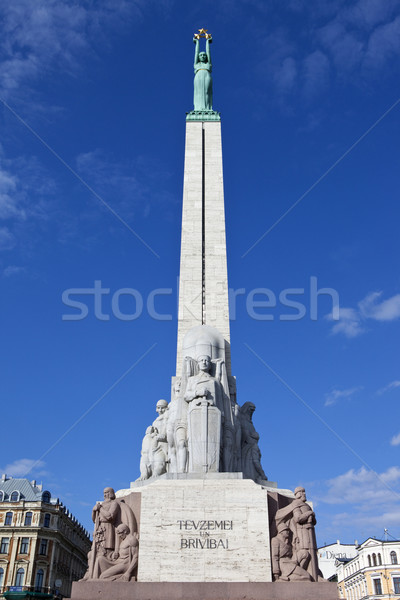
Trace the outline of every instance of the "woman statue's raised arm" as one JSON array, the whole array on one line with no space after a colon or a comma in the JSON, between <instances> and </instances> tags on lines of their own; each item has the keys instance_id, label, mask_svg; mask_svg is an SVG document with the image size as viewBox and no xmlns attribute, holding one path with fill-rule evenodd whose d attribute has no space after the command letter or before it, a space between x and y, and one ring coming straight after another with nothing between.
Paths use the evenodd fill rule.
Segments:
<instances>
[{"instance_id":1,"label":"woman statue's raised arm","mask_svg":"<svg viewBox=\"0 0 400 600\"><path fill-rule=\"evenodd\" d=\"M193 41L195 44L195 50L194 61L194 65L195 67L199 59L199 39L195 37L194 36Z\"/></svg>"},{"instance_id":2,"label":"woman statue's raised arm","mask_svg":"<svg viewBox=\"0 0 400 600\"><path fill-rule=\"evenodd\" d=\"M206 40L206 52L208 60L208 62L210 65L211 67L211 57L210 48L209 44L212 43L212 39L211 34Z\"/></svg>"}]
</instances>

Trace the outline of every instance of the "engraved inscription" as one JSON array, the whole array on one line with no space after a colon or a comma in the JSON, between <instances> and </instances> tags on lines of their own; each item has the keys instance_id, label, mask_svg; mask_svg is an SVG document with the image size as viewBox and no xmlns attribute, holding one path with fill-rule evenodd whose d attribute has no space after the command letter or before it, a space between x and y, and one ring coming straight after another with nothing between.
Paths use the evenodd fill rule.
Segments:
<instances>
[{"instance_id":1,"label":"engraved inscription","mask_svg":"<svg viewBox=\"0 0 400 600\"><path fill-rule=\"evenodd\" d=\"M230 520L219 521L213 520L201 520L197 521L189 520L178 520L179 525L181 530L198 530L202 531L207 530L211 531L214 530L232 530L233 526L233 522Z\"/></svg>"},{"instance_id":2,"label":"engraved inscription","mask_svg":"<svg viewBox=\"0 0 400 600\"><path fill-rule=\"evenodd\" d=\"M228 549L229 545L229 540L210 538L203 539L197 538L182 538L181 541L181 549L188 549L192 548L199 549L215 549L220 548Z\"/></svg>"},{"instance_id":3,"label":"engraved inscription","mask_svg":"<svg viewBox=\"0 0 400 600\"><path fill-rule=\"evenodd\" d=\"M180 549L216 549L220 548L229 549L229 539L210 537L217 535L221 532L232 531L233 527L233 520L178 520L179 530L183 532L191 532L189 537L182 537L180 541ZM197 535L200 537L191 537Z\"/></svg>"}]
</instances>

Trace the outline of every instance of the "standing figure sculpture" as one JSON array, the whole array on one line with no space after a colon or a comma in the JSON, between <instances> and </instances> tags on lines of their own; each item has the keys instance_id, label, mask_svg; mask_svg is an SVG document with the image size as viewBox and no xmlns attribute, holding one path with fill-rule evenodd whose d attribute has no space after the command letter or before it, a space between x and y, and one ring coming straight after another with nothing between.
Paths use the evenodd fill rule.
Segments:
<instances>
[{"instance_id":1,"label":"standing figure sculpture","mask_svg":"<svg viewBox=\"0 0 400 600\"><path fill-rule=\"evenodd\" d=\"M199 405L202 399L204 398L209 406L216 406L223 411L222 396L219 381L210 373L211 369L211 360L209 355L199 355L196 360L198 373L189 377L185 394L185 399L188 403L194 401L194 404Z\"/></svg>"},{"instance_id":2,"label":"standing figure sculpture","mask_svg":"<svg viewBox=\"0 0 400 600\"><path fill-rule=\"evenodd\" d=\"M162 399L156 403L156 411L159 416L154 421L152 425L157 433L153 444L151 461L152 469L152 476L159 476L167 471L168 450L167 433L168 411L168 404L166 400Z\"/></svg>"},{"instance_id":3,"label":"standing figure sculpture","mask_svg":"<svg viewBox=\"0 0 400 600\"><path fill-rule=\"evenodd\" d=\"M241 430L242 436L241 451L242 469L244 477L252 479L257 483L268 479L261 465L261 452L258 445L259 437L260 437L256 430L252 421L252 416L256 408L253 402L247 402L240 408L241 420Z\"/></svg>"},{"instance_id":4,"label":"standing figure sculpture","mask_svg":"<svg viewBox=\"0 0 400 600\"><path fill-rule=\"evenodd\" d=\"M138 542L136 518L131 508L121 499L117 499L113 488L107 486L104 490L104 501L96 503L92 512L92 518L95 524L92 547L88 554L88 569L83 579L85 581L104 577L125 576L129 581L137 564L137 550Z\"/></svg>"},{"instance_id":5,"label":"standing figure sculpture","mask_svg":"<svg viewBox=\"0 0 400 600\"><path fill-rule=\"evenodd\" d=\"M99 548L106 554L115 549L115 529L114 524L118 515L119 507L116 499L114 490L110 487L106 487L103 492L104 496L104 500L102 503L97 502L92 511L92 519L95 524L95 531L94 538Z\"/></svg>"},{"instance_id":6,"label":"standing figure sculpture","mask_svg":"<svg viewBox=\"0 0 400 600\"><path fill-rule=\"evenodd\" d=\"M145 480L150 478L152 474L151 465L151 456L153 444L153 438L156 434L153 426L151 426L146 429L145 435L143 439L142 444L140 463L140 477L137 479L140 481Z\"/></svg>"},{"instance_id":7,"label":"standing figure sculpture","mask_svg":"<svg viewBox=\"0 0 400 600\"><path fill-rule=\"evenodd\" d=\"M167 412L168 404L165 400L161 399L156 403L156 411L159 415L154 421L152 425L146 429L146 433L143 439L142 446L140 466L140 476L139 480L145 480L151 477L164 474L167 470L168 450L167 433L168 411Z\"/></svg>"},{"instance_id":8,"label":"standing figure sculpture","mask_svg":"<svg viewBox=\"0 0 400 600\"><path fill-rule=\"evenodd\" d=\"M314 527L316 523L315 513L306 502L306 496L304 487L296 487L294 491L295 499L292 503L293 513L292 521L294 528L294 548L297 553L301 551L309 553L310 558L308 570L315 582L319 578L317 555L317 547Z\"/></svg>"},{"instance_id":9,"label":"standing figure sculpture","mask_svg":"<svg viewBox=\"0 0 400 600\"><path fill-rule=\"evenodd\" d=\"M314 527L316 523L315 514L311 507L306 501L306 495L303 487L297 487L294 491L295 498L291 503L277 511L275 517L275 526L278 532L283 531L284 525L289 527L291 534L292 555L302 569L306 570L310 576L312 581L325 581L318 567L317 547Z\"/></svg>"},{"instance_id":10,"label":"standing figure sculpture","mask_svg":"<svg viewBox=\"0 0 400 600\"><path fill-rule=\"evenodd\" d=\"M186 356L187 369L190 374L187 380L187 386L183 399L189 404L188 419L189 471L190 472L207 471L219 471L220 459L220 453L224 443L220 436L223 429L225 406L230 400L225 391L221 381L224 365L224 360L218 359L212 364L210 356L205 354L199 354L195 360ZM210 372L215 368L215 376Z\"/></svg>"},{"instance_id":11,"label":"standing figure sculpture","mask_svg":"<svg viewBox=\"0 0 400 600\"><path fill-rule=\"evenodd\" d=\"M195 44L194 69L195 74L194 81L194 111L212 111L212 78L211 74L212 68L210 50L210 43L212 42L212 38L210 34L206 34L206 52L200 52L200 44L198 34L196 34L193 40Z\"/></svg>"},{"instance_id":12,"label":"standing figure sculpture","mask_svg":"<svg viewBox=\"0 0 400 600\"><path fill-rule=\"evenodd\" d=\"M186 472L187 464L188 447L187 440L187 423L188 403L182 398L181 387L182 387L180 378L177 378L174 384L172 398L168 408L167 434L169 466L170 472L182 473Z\"/></svg>"}]
</instances>

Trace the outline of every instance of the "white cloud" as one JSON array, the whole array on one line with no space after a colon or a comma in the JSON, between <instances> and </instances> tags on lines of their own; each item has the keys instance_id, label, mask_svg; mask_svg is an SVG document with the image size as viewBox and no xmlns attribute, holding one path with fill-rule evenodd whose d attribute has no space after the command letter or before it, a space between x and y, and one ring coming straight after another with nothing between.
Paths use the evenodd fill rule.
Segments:
<instances>
[{"instance_id":1,"label":"white cloud","mask_svg":"<svg viewBox=\"0 0 400 600\"><path fill-rule=\"evenodd\" d=\"M24 218L26 217L26 213L19 205L19 195L18 191L19 185L19 181L16 175L8 171L0 166L0 219L8 219L13 217Z\"/></svg>"},{"instance_id":2,"label":"white cloud","mask_svg":"<svg viewBox=\"0 0 400 600\"><path fill-rule=\"evenodd\" d=\"M392 437L390 443L392 446L396 446L400 445L400 433Z\"/></svg>"},{"instance_id":3,"label":"white cloud","mask_svg":"<svg viewBox=\"0 0 400 600\"><path fill-rule=\"evenodd\" d=\"M377 395L381 395L398 387L400 387L400 381L396 380L395 380L377 391Z\"/></svg>"},{"instance_id":4,"label":"white cloud","mask_svg":"<svg viewBox=\"0 0 400 600\"><path fill-rule=\"evenodd\" d=\"M381 473L377 473L362 466L358 471L352 469L341 475L326 481L327 490L323 497L320 497L319 500L328 504L353 504L358 506L359 510L363 511L376 510L378 506L389 505L398 503L400 498L399 488L400 482L400 468L396 466L392 467Z\"/></svg>"},{"instance_id":5,"label":"white cloud","mask_svg":"<svg viewBox=\"0 0 400 600\"><path fill-rule=\"evenodd\" d=\"M89 2L79 3L62 0L15 0L0 4L0 47L2 58L0 65L0 90L4 97L11 91L15 91L47 73L51 73L61 69L66 73L74 73L83 58L91 54L96 43L109 43L109 32L116 31L121 32L134 18L140 19L142 11L146 6L146 0L99 0L95 3Z\"/></svg>"},{"instance_id":6,"label":"white cloud","mask_svg":"<svg viewBox=\"0 0 400 600\"><path fill-rule=\"evenodd\" d=\"M325 49L329 52L336 67L342 71L346 72L350 71L359 65L362 59L363 49L363 42L356 36L355 32L346 30L346 27L342 20L334 20L319 30L318 37Z\"/></svg>"},{"instance_id":7,"label":"white cloud","mask_svg":"<svg viewBox=\"0 0 400 600\"><path fill-rule=\"evenodd\" d=\"M378 300L382 295L382 291L378 292L371 292L358 304L361 315L365 318L369 318L380 321L390 321L400 317L400 294L395 295L390 298L379 303Z\"/></svg>"},{"instance_id":8,"label":"white cloud","mask_svg":"<svg viewBox=\"0 0 400 600\"><path fill-rule=\"evenodd\" d=\"M307 56L306 57L303 62L303 76L304 86L303 90L306 96L310 97L314 95L327 85L329 74L329 61L326 55L318 49Z\"/></svg>"},{"instance_id":9,"label":"white cloud","mask_svg":"<svg viewBox=\"0 0 400 600\"><path fill-rule=\"evenodd\" d=\"M298 72L297 74L297 70L296 61L290 56L286 56L283 60L280 66L280 69L275 72L275 80L279 91L285 93L291 91L294 87L296 83Z\"/></svg>"},{"instance_id":10,"label":"white cloud","mask_svg":"<svg viewBox=\"0 0 400 600\"><path fill-rule=\"evenodd\" d=\"M386 511L379 511L362 513L360 512L346 512L334 514L331 518L330 524L333 531L336 531L341 528L346 527L353 533L357 529L361 528L368 533L366 533L365 538L380 531L383 533L384 528L395 530L400 527L400 511L393 506L393 509Z\"/></svg>"},{"instance_id":11,"label":"white cloud","mask_svg":"<svg viewBox=\"0 0 400 600\"><path fill-rule=\"evenodd\" d=\"M43 461L39 461L32 459L26 458L16 460L12 463L10 463L0 469L1 473L4 473L13 477L27 477L31 472L37 476L43 476L47 474L42 468L46 465Z\"/></svg>"},{"instance_id":12,"label":"white cloud","mask_svg":"<svg viewBox=\"0 0 400 600\"><path fill-rule=\"evenodd\" d=\"M383 2L380 0L359 0L354 5L346 8L344 12L345 18L348 23L363 29L370 30L385 21L390 20L391 17L396 7L397 0L386 0Z\"/></svg>"},{"instance_id":13,"label":"white cloud","mask_svg":"<svg viewBox=\"0 0 400 600\"><path fill-rule=\"evenodd\" d=\"M59 217L59 198L56 194L57 188L54 180L50 178L47 171L35 157L16 156L10 159L4 157L4 153L0 146L0 250L10 250L17 245L21 247L28 243L36 226L50 220L56 210ZM6 276L16 273L15 267L11 266L9 272L7 269L2 273ZM23 176L18 175L23 172ZM19 272L23 269L19 267Z\"/></svg>"},{"instance_id":14,"label":"white cloud","mask_svg":"<svg viewBox=\"0 0 400 600\"><path fill-rule=\"evenodd\" d=\"M389 58L395 57L400 55L400 46L399 42L400 36L400 16L394 19L394 20L379 27L371 34L368 44L365 60L367 66L378 67L382 67Z\"/></svg>"},{"instance_id":15,"label":"white cloud","mask_svg":"<svg viewBox=\"0 0 400 600\"><path fill-rule=\"evenodd\" d=\"M9 250L11 249L15 246L16 242L14 235L11 232L7 227L0 227L0 250Z\"/></svg>"},{"instance_id":16,"label":"white cloud","mask_svg":"<svg viewBox=\"0 0 400 600\"><path fill-rule=\"evenodd\" d=\"M335 389L325 395L325 401L324 406L331 406L337 403L339 400L349 398L362 389L362 387L354 387L346 389L343 390Z\"/></svg>"},{"instance_id":17,"label":"white cloud","mask_svg":"<svg viewBox=\"0 0 400 600\"><path fill-rule=\"evenodd\" d=\"M349 338L353 338L363 333L366 330L362 324L360 314L356 309L351 308L339 307L339 320L335 322L330 333L335 334L341 333ZM325 318L330 321L334 321L332 313L328 313Z\"/></svg>"},{"instance_id":18,"label":"white cloud","mask_svg":"<svg viewBox=\"0 0 400 600\"><path fill-rule=\"evenodd\" d=\"M282 25L267 36L262 35L264 56L269 57L262 60L259 71L264 78L267 72L269 79L275 86L280 100L285 102L284 96L289 93L299 95L303 94L307 100L327 88L331 79L347 81L351 78L370 80L383 75L391 58L400 59L400 6L398 0L356 0L350 3L337 0L325 4L316 0L307 3L299 0L284 3L286 9L293 12L301 11L303 19L308 19L308 44L303 46L293 38L288 27Z\"/></svg>"},{"instance_id":19,"label":"white cloud","mask_svg":"<svg viewBox=\"0 0 400 600\"><path fill-rule=\"evenodd\" d=\"M154 193L150 193L150 187L147 183L148 178L140 168L128 161L124 162L118 162L109 157L100 149L95 150L80 154L76 158L76 164L77 170L89 184L93 186L99 195L125 218L132 218L136 210L140 210L142 217L149 215L150 203L155 201ZM141 171L139 177L132 174Z\"/></svg>"},{"instance_id":20,"label":"white cloud","mask_svg":"<svg viewBox=\"0 0 400 600\"><path fill-rule=\"evenodd\" d=\"M317 29L317 37L320 42L329 53L338 70L338 75L358 69L362 66L367 67L366 76L369 69L381 69L389 58L400 55L400 46L398 42L400 31L400 18L398 14L399 6L396 0L359 0L351 6L346 6L338 10L334 18L326 24Z\"/></svg>"},{"instance_id":21,"label":"white cloud","mask_svg":"<svg viewBox=\"0 0 400 600\"><path fill-rule=\"evenodd\" d=\"M22 273L26 271L25 267L18 266L14 265L10 265L3 270L3 275L4 277L8 277Z\"/></svg>"},{"instance_id":22,"label":"white cloud","mask_svg":"<svg viewBox=\"0 0 400 600\"><path fill-rule=\"evenodd\" d=\"M363 466L359 469L351 469L331 479L311 483L310 499L318 501L320 515L324 515L324 518L318 521L321 528L317 530L318 538L321 534L324 540L338 535L339 530L341 536L345 535L353 539L360 536L365 540L368 536L377 535L386 527L394 530L400 528L400 513L399 509L400 491L400 467L396 466L390 467L379 473Z\"/></svg>"},{"instance_id":23,"label":"white cloud","mask_svg":"<svg viewBox=\"0 0 400 600\"><path fill-rule=\"evenodd\" d=\"M365 323L368 319L381 322L386 321L392 321L400 318L400 293L380 302L378 300L381 298L383 291L377 292L370 292L357 304L357 308L348 308L340 307L339 312L339 320L335 322L330 333L335 334L341 333L349 338L354 338L366 331ZM334 321L333 316L329 314L324 317L330 321Z\"/></svg>"}]
</instances>

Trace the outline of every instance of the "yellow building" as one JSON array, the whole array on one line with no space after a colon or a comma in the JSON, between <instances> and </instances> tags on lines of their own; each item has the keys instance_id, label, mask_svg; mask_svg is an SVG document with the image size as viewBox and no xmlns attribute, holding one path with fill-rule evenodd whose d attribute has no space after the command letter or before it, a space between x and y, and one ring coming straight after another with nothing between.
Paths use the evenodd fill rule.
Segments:
<instances>
[{"instance_id":1,"label":"yellow building","mask_svg":"<svg viewBox=\"0 0 400 600\"><path fill-rule=\"evenodd\" d=\"M48 598L69 596L72 582L81 578L87 569L87 554L91 545L89 535L80 524L57 498L52 498L50 491L42 491L42 486L26 479L14 479L3 475L0 480L0 598L25 597L35 597Z\"/></svg>"},{"instance_id":2,"label":"yellow building","mask_svg":"<svg viewBox=\"0 0 400 600\"><path fill-rule=\"evenodd\" d=\"M381 541L374 538L369 538L356 548L358 554L350 559L336 558L336 569L339 592L339 597L346 600L374 600L392 598L390 599L400 598L400 540L386 541Z\"/></svg>"}]
</instances>

